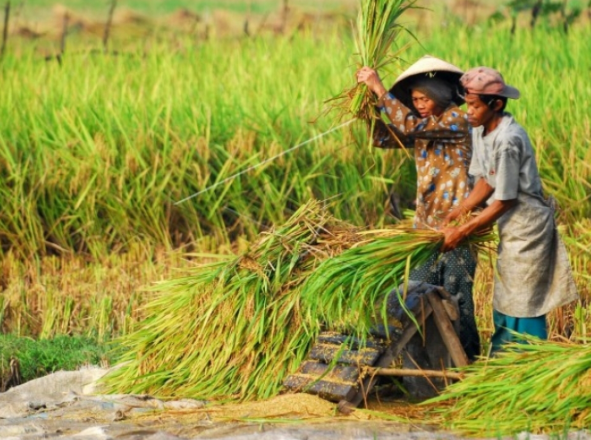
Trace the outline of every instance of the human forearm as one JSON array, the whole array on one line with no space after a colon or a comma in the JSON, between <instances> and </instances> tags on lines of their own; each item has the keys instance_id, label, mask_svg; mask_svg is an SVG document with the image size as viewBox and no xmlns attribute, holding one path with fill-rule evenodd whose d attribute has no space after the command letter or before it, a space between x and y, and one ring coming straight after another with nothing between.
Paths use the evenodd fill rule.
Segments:
<instances>
[{"instance_id":1,"label":"human forearm","mask_svg":"<svg viewBox=\"0 0 591 440\"><path fill-rule=\"evenodd\" d=\"M407 119L411 115L411 111L388 91L383 84L376 71L367 67L364 67L357 72L357 78L359 83L364 83L368 89L372 91L378 99L376 105L390 121L390 123L396 126L397 131L406 135L408 130L412 130L412 128L416 123L416 119L412 118L413 123L409 124Z\"/></svg>"},{"instance_id":2,"label":"human forearm","mask_svg":"<svg viewBox=\"0 0 591 440\"><path fill-rule=\"evenodd\" d=\"M478 215L474 217L458 228L464 237L464 238L479 230L490 226L504 214L515 206L517 202L517 199L502 201L496 200L487 207Z\"/></svg>"},{"instance_id":3,"label":"human forearm","mask_svg":"<svg viewBox=\"0 0 591 440\"><path fill-rule=\"evenodd\" d=\"M481 205L494 193L494 188L490 186L486 180L480 177L476 183L473 189L468 196L461 204L460 202L460 208L468 212Z\"/></svg>"},{"instance_id":4,"label":"human forearm","mask_svg":"<svg viewBox=\"0 0 591 440\"><path fill-rule=\"evenodd\" d=\"M462 241L477 231L490 226L504 214L513 208L518 203L516 198L511 200L496 200L486 208L478 215L474 217L464 224L458 227L452 228L445 228L443 231L445 236L442 251L445 252L455 249Z\"/></svg>"},{"instance_id":5,"label":"human forearm","mask_svg":"<svg viewBox=\"0 0 591 440\"><path fill-rule=\"evenodd\" d=\"M378 99L382 97L388 93L388 91L383 84L383 83L380 82L374 86L372 90Z\"/></svg>"},{"instance_id":6,"label":"human forearm","mask_svg":"<svg viewBox=\"0 0 591 440\"><path fill-rule=\"evenodd\" d=\"M443 222L443 226L447 226L451 222L457 220L481 205L493 194L494 190L483 178L479 179L467 198L462 201L458 206L448 214Z\"/></svg>"}]
</instances>

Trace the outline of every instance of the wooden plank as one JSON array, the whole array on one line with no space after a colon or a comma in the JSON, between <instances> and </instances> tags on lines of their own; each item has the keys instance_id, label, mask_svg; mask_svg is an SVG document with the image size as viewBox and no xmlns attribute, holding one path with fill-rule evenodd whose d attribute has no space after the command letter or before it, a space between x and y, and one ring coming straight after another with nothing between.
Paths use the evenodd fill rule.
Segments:
<instances>
[{"instance_id":1,"label":"wooden plank","mask_svg":"<svg viewBox=\"0 0 591 440\"><path fill-rule=\"evenodd\" d=\"M435 289L439 294L440 298L444 300L451 300L452 298L451 294L443 287L441 286L436 286L436 289Z\"/></svg>"},{"instance_id":2,"label":"wooden plank","mask_svg":"<svg viewBox=\"0 0 591 440\"><path fill-rule=\"evenodd\" d=\"M374 367L381 368L386 368L390 366L394 360L402 351L412 337L418 330L413 322L409 322L403 330L401 338L386 349ZM357 394L351 399L347 399L348 402L343 401L339 402L339 406L345 410L350 407L357 407L367 396L377 381L378 376L374 375L369 375L363 382ZM425 301L425 307L420 310L416 319L419 326L424 327L424 323L431 314L433 310L429 303Z\"/></svg>"},{"instance_id":3,"label":"wooden plank","mask_svg":"<svg viewBox=\"0 0 591 440\"><path fill-rule=\"evenodd\" d=\"M386 348L383 342L372 338L368 338L364 341L355 337L334 332L324 332L319 334L317 341L318 343L339 345L343 343L351 349L370 348L382 351Z\"/></svg>"},{"instance_id":4,"label":"wooden plank","mask_svg":"<svg viewBox=\"0 0 591 440\"><path fill-rule=\"evenodd\" d=\"M308 360L303 362L299 369L299 373L318 377L318 378L356 383L359 377L359 369L355 366L350 366L337 364L333 366L317 361Z\"/></svg>"},{"instance_id":5,"label":"wooden plank","mask_svg":"<svg viewBox=\"0 0 591 440\"><path fill-rule=\"evenodd\" d=\"M434 292L432 292L426 295L433 310L436 325L456 367L460 367L468 365L468 359L450 320L439 295Z\"/></svg>"},{"instance_id":6,"label":"wooden plank","mask_svg":"<svg viewBox=\"0 0 591 440\"><path fill-rule=\"evenodd\" d=\"M333 382L325 379L317 380L317 377L300 374L295 374L287 377L283 384L287 388L296 392L304 392L317 395L322 398L336 402L343 400L349 400L355 396L357 392L357 384L353 383L339 382Z\"/></svg>"},{"instance_id":7,"label":"wooden plank","mask_svg":"<svg viewBox=\"0 0 591 440\"><path fill-rule=\"evenodd\" d=\"M287 376L282 383L284 387L292 391L299 392L303 391L306 386L314 380L314 378L310 376L304 376L298 373Z\"/></svg>"},{"instance_id":8,"label":"wooden plank","mask_svg":"<svg viewBox=\"0 0 591 440\"><path fill-rule=\"evenodd\" d=\"M405 327L403 331L402 336L389 347L386 350L384 354L380 359L376 366L377 367L388 367L393 361L402 351L417 331L417 328L413 322L409 322ZM427 302L424 308L416 318L418 324L422 327L431 314L433 310Z\"/></svg>"},{"instance_id":9,"label":"wooden plank","mask_svg":"<svg viewBox=\"0 0 591 440\"><path fill-rule=\"evenodd\" d=\"M447 314L449 318L453 321L455 321L459 319L459 311L457 305L450 300L442 299L442 303Z\"/></svg>"},{"instance_id":10,"label":"wooden plank","mask_svg":"<svg viewBox=\"0 0 591 440\"><path fill-rule=\"evenodd\" d=\"M312 349L308 356L310 359L319 360L329 364L338 356L337 362L350 365L363 366L373 366L382 353L380 351L368 348L359 350L348 350L346 347L329 344L316 344Z\"/></svg>"}]
</instances>

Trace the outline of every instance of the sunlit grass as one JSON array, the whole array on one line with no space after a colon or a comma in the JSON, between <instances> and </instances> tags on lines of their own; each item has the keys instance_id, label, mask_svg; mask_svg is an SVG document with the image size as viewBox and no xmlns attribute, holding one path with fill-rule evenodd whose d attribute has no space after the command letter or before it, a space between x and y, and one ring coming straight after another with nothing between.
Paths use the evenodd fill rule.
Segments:
<instances>
[{"instance_id":1,"label":"sunlit grass","mask_svg":"<svg viewBox=\"0 0 591 440\"><path fill-rule=\"evenodd\" d=\"M391 221L385 214L386 193L394 186L406 207L414 194L414 164L399 152L369 151L355 147L355 142L367 142L363 125L336 132L178 206L175 202L334 127L334 115L322 115L327 100L352 84L355 67L352 62L354 44L349 30L332 28L321 34L300 32L286 37L218 38L205 41L160 32L116 47L125 54L104 56L72 38L71 54L61 63L44 61L33 42L14 40L2 64L0 112L0 196L4 204L0 214L0 239L3 263L41 274L80 270L66 264L48 270L46 259L82 260L96 265L118 255L134 254L138 241L151 253L229 249L241 240L250 240L273 224L280 224L310 198L331 199L333 215L360 226L378 226ZM590 213L589 197L591 120L586 104L591 101L591 87L583 73L591 70L591 44L585 27L574 27L567 36L558 29L519 29L513 38L506 24L498 26L432 28L406 51L404 57L381 71L386 86L401 70L427 52L465 68L486 63L499 69L522 93L522 99L510 103L509 109L528 131L534 143L545 189L559 200L561 230L566 239L581 292L588 298L589 246L584 224ZM130 324L120 317L126 314L137 320L130 296L154 278L139 276L126 291L114 276L107 290L89 286L90 296L68 293L68 289L32 289L11 269L3 282L3 306L2 325L22 333L47 334L57 331L126 332ZM490 274L484 270L476 285L482 334L490 330ZM558 334L570 326L570 319L554 318L550 322ZM494 47L476 43L495 40ZM52 312L57 304L64 317Z\"/></svg>"}]
</instances>

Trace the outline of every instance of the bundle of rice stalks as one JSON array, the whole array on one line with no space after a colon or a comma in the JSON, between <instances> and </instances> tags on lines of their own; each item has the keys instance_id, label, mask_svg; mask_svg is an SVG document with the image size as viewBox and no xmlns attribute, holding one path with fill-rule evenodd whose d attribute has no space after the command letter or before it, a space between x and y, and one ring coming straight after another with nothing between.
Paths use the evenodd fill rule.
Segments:
<instances>
[{"instance_id":1,"label":"bundle of rice stalks","mask_svg":"<svg viewBox=\"0 0 591 440\"><path fill-rule=\"evenodd\" d=\"M390 61L393 55L389 54L394 43L398 36L405 28L399 24L398 20L405 11L413 7L416 0L362 0L357 20L357 33L355 38L358 58L358 67L367 66L378 70ZM356 118L367 120L373 120L376 116L375 106L377 99L364 83L354 87L341 96L347 98L343 105Z\"/></svg>"},{"instance_id":2,"label":"bundle of rice stalks","mask_svg":"<svg viewBox=\"0 0 591 440\"><path fill-rule=\"evenodd\" d=\"M591 426L591 346L578 344L541 341L527 336L527 344L512 344L496 358L470 365L464 369L465 379L452 385L440 396L426 403L449 402L451 406L439 411L449 427L460 432L477 436L504 436L526 431L536 433L563 433L571 429L583 429Z\"/></svg>"},{"instance_id":3,"label":"bundle of rice stalks","mask_svg":"<svg viewBox=\"0 0 591 440\"><path fill-rule=\"evenodd\" d=\"M322 328L352 328L362 334L370 327L372 303L397 285L409 268L421 262L441 244L441 234L399 227L365 234L354 227L330 217L317 201L300 208L284 226L262 234L245 254L198 267L187 276L159 284L156 289L161 293L148 306L147 315L151 317L134 333L124 337L121 342L128 349L123 366L107 379L113 391L151 394L163 397L188 397L212 399L232 398L237 399L267 398L277 393L285 376L296 370Z\"/></svg>"},{"instance_id":4,"label":"bundle of rice stalks","mask_svg":"<svg viewBox=\"0 0 591 440\"><path fill-rule=\"evenodd\" d=\"M322 262L302 287L302 301L308 305L307 311L309 315L305 322L313 323L319 321L329 323L333 329L355 333L362 339L377 322L387 323L386 308L386 301L381 301L393 288L408 281L410 270L425 263L429 258L441 248L443 241L443 234L436 230L416 229L407 223L402 223L393 228L361 232L357 235L364 238L339 255ZM495 239L491 231L486 231L467 238L466 244L475 247L474 252L488 248L488 244ZM375 311L375 305L381 303L384 307L379 311Z\"/></svg>"},{"instance_id":5,"label":"bundle of rice stalks","mask_svg":"<svg viewBox=\"0 0 591 440\"><path fill-rule=\"evenodd\" d=\"M338 252L355 238L355 228L339 222L326 214L320 203L312 202L298 210L285 225L265 233L242 255L198 267L186 276L161 283L155 289L161 293L147 305L147 316L151 316L136 332L124 337L121 342L129 349L124 360L129 362L111 376L109 381L113 389L136 393L149 393L162 396L185 396L213 398L239 398L268 397L276 393L285 374L295 369L307 352L314 335L307 334L301 323L299 288L312 269L315 261L330 256L333 248Z\"/></svg>"}]
</instances>

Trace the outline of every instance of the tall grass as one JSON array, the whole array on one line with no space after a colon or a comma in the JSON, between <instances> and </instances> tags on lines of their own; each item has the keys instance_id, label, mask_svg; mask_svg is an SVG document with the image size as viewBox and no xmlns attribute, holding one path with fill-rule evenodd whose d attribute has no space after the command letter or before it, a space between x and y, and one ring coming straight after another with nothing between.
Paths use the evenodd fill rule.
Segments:
<instances>
[{"instance_id":1,"label":"tall grass","mask_svg":"<svg viewBox=\"0 0 591 440\"><path fill-rule=\"evenodd\" d=\"M38 336L42 338L50 338L60 335L85 335L101 341L106 341L117 335L125 334L133 330L136 324L144 319L141 308L146 301L145 287L160 280L177 276L178 272L195 265L185 252L154 248L152 244L136 242L129 244L128 251L122 254L114 253L94 262L87 257L76 255L66 257L50 256L30 261L23 261L12 253L3 256L0 262L0 272L2 276L2 292L0 296L0 328L3 333L10 333L20 336ZM228 253L230 249L202 242L203 252Z\"/></svg>"},{"instance_id":2,"label":"tall grass","mask_svg":"<svg viewBox=\"0 0 591 440\"><path fill-rule=\"evenodd\" d=\"M185 49L171 52L166 44L156 46L150 54L114 57L84 55L66 58L63 65L49 64L33 56L8 60L4 82L0 151L2 180L0 191L6 207L0 215L0 238L4 249L10 248L25 255L50 252L89 252L97 256L123 247L133 237L141 237L171 248L211 233L226 241L237 234L254 234L264 225L281 221L311 196L321 198L340 197L344 202L337 208L343 217L378 221L385 187L374 176L396 177L383 162L370 155L355 155L347 146L354 142L349 132L339 132L186 203L177 206L173 203L226 177L330 128L332 121L326 118L310 123L322 111L322 100L337 88L344 59L335 58L321 65L301 65L301 60L318 56L312 39L294 39L217 42L196 47L189 40ZM346 48L335 34L326 44Z\"/></svg>"},{"instance_id":3,"label":"tall grass","mask_svg":"<svg viewBox=\"0 0 591 440\"><path fill-rule=\"evenodd\" d=\"M124 288L126 276L110 281L106 290L98 283L88 285L92 295L73 294L58 285L52 292L28 284L22 274L31 272L34 277L59 276L60 271L79 270L72 261L107 262L111 253L135 255L137 242L148 249L146 255L173 250L230 252L234 244L285 220L311 197L333 200L333 215L357 225L378 226L388 222L383 204L391 186L400 192L403 204L408 205L414 194L414 165L400 152L368 151L351 148L355 141L366 142L364 131L339 131L178 206L173 203L332 127L335 120L326 115L311 123L324 109L324 101L350 85L355 69L350 60L355 47L348 28L320 34L297 33L287 38L215 39L205 42L157 33L136 44L126 43L119 56L97 54L71 43L72 51L61 64L44 61L33 43L13 41L2 63L0 113L0 241L4 268L3 280L0 313L4 330L46 335L56 331L125 332L138 317L133 310L140 295L135 289L154 278L133 275L132 289ZM591 212L589 200L591 117L585 104L591 101L591 88L584 73L591 70L591 44L585 27L573 27L567 36L558 29L518 30L512 38L506 25L469 27L457 25L424 31L401 60L380 71L386 84L404 67L428 52L464 68L483 64L496 66L523 95L508 108L528 131L534 143L545 187L561 204L560 221L584 297L588 298L589 244L584 225ZM489 307L490 273L484 272L475 292L483 298L481 307ZM48 266L56 257L63 258L54 270ZM489 309L478 312L486 324ZM57 307L69 313L53 314Z\"/></svg>"}]
</instances>

